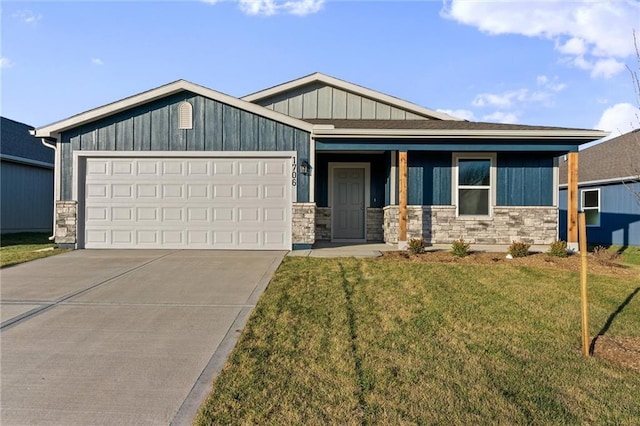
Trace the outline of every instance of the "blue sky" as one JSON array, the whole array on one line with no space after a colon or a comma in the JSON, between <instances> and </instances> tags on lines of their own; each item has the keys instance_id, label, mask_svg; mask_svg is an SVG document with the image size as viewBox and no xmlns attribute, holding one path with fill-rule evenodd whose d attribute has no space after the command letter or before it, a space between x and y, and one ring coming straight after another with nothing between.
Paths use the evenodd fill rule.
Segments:
<instances>
[{"instance_id":1,"label":"blue sky","mask_svg":"<svg viewBox=\"0 0 640 426\"><path fill-rule=\"evenodd\" d=\"M437 1L336 1L329 0L147 1L4 1L1 6L1 115L38 127L181 78L238 97L318 71L425 106L472 120L601 129L620 133L639 126L638 102L627 66L638 71L631 30L640 31L640 4L637 0Z\"/></svg>"}]
</instances>

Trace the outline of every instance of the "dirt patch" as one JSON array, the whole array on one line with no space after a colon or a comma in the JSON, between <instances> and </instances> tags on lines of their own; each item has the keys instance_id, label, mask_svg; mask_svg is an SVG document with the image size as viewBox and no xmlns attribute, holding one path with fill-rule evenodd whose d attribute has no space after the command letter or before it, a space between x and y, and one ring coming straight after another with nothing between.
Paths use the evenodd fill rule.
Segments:
<instances>
[{"instance_id":1,"label":"dirt patch","mask_svg":"<svg viewBox=\"0 0 640 426\"><path fill-rule=\"evenodd\" d=\"M437 251L430 251L417 255L411 255L404 251L393 251L383 252L382 259L395 259L413 262L426 262L464 264L494 265L498 264L507 265L549 268L580 273L581 264L580 256L576 254L564 258L554 257L544 253L533 253L525 257L519 258L507 259L505 253L473 252L465 257L455 257L450 251L441 250ZM640 268L609 261L602 261L589 254L587 258L588 272L594 274L620 276L640 276Z\"/></svg>"},{"instance_id":2,"label":"dirt patch","mask_svg":"<svg viewBox=\"0 0 640 426\"><path fill-rule=\"evenodd\" d=\"M633 338L627 337L610 337L605 335L597 336L593 351L594 356L604 359L622 366L636 371L640 373L640 337Z\"/></svg>"}]
</instances>

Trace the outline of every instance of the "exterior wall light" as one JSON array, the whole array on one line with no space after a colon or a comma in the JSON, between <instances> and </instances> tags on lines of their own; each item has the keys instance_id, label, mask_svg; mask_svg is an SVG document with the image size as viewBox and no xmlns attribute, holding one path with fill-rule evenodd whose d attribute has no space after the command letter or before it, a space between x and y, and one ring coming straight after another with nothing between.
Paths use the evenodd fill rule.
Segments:
<instances>
[{"instance_id":1,"label":"exterior wall light","mask_svg":"<svg viewBox=\"0 0 640 426\"><path fill-rule=\"evenodd\" d=\"M311 173L312 168L310 164L309 164L307 160L304 160L300 162L300 167L299 165L300 171L300 172L302 175L309 176Z\"/></svg>"}]
</instances>

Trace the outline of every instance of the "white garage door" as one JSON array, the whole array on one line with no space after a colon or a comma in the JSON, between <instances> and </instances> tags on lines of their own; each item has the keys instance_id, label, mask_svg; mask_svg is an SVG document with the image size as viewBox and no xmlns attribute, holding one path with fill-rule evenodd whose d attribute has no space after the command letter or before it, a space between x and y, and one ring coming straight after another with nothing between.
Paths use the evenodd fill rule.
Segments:
<instances>
[{"instance_id":1,"label":"white garage door","mask_svg":"<svg viewBox=\"0 0 640 426\"><path fill-rule=\"evenodd\" d=\"M290 158L86 158L84 221L84 247L89 248L272 249L291 249L291 213Z\"/></svg>"}]
</instances>

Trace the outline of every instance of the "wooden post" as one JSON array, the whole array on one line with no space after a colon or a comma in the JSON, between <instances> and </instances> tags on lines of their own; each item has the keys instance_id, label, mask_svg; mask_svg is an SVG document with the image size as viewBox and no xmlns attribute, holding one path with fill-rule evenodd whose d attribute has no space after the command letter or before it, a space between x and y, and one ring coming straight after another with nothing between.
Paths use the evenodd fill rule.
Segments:
<instances>
[{"instance_id":1,"label":"wooden post","mask_svg":"<svg viewBox=\"0 0 640 426\"><path fill-rule=\"evenodd\" d=\"M568 154L568 181L567 216L567 242L570 249L575 250L578 242L578 152L572 152Z\"/></svg>"},{"instance_id":2,"label":"wooden post","mask_svg":"<svg viewBox=\"0 0 640 426\"><path fill-rule=\"evenodd\" d=\"M407 152L402 150L399 154L399 233L398 237L399 247L402 250L406 244L407 238Z\"/></svg>"},{"instance_id":3,"label":"wooden post","mask_svg":"<svg viewBox=\"0 0 640 426\"><path fill-rule=\"evenodd\" d=\"M588 311L587 288L587 249L586 226L585 213L579 213L579 247L581 259L581 308L582 330L583 356L590 357L590 348L588 322Z\"/></svg>"}]
</instances>

